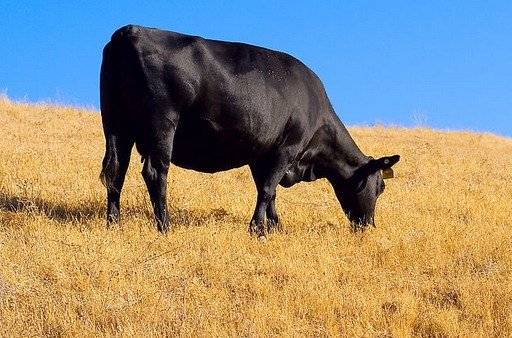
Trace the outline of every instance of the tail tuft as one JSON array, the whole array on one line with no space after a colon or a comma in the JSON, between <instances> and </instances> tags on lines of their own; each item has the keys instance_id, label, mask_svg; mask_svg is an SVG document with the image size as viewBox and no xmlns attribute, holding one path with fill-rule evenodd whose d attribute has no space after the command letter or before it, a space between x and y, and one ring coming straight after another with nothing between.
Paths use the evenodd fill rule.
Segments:
<instances>
[{"instance_id":1,"label":"tail tuft","mask_svg":"<svg viewBox=\"0 0 512 338\"><path fill-rule=\"evenodd\" d=\"M114 183L119 176L119 163L117 154L117 150L116 137L113 135L108 135L106 142L106 150L101 173L100 178L104 186L109 190L114 189Z\"/></svg>"}]
</instances>

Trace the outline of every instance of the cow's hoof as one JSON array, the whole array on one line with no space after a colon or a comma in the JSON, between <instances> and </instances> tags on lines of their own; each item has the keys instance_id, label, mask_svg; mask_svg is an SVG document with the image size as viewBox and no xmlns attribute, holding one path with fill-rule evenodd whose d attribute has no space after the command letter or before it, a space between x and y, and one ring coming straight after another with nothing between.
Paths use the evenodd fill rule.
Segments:
<instances>
[{"instance_id":1,"label":"cow's hoof","mask_svg":"<svg viewBox=\"0 0 512 338\"><path fill-rule=\"evenodd\" d=\"M258 237L258 241L262 242L263 243L267 242L267 238L264 234L260 234Z\"/></svg>"},{"instance_id":2,"label":"cow's hoof","mask_svg":"<svg viewBox=\"0 0 512 338\"><path fill-rule=\"evenodd\" d=\"M267 229L268 233L272 233L277 232L281 233L283 230L281 223L280 223L276 221L267 219Z\"/></svg>"},{"instance_id":3,"label":"cow's hoof","mask_svg":"<svg viewBox=\"0 0 512 338\"><path fill-rule=\"evenodd\" d=\"M258 236L258 238L263 236L264 238L265 236L265 232L263 224L259 223L258 223L254 220L252 220L249 227L249 233L253 234Z\"/></svg>"},{"instance_id":4,"label":"cow's hoof","mask_svg":"<svg viewBox=\"0 0 512 338\"><path fill-rule=\"evenodd\" d=\"M366 225L357 224L355 223L351 223L350 228L353 233L364 233L367 227Z\"/></svg>"},{"instance_id":5,"label":"cow's hoof","mask_svg":"<svg viewBox=\"0 0 512 338\"><path fill-rule=\"evenodd\" d=\"M158 231L163 234L167 233L169 230L169 224L158 224Z\"/></svg>"},{"instance_id":6,"label":"cow's hoof","mask_svg":"<svg viewBox=\"0 0 512 338\"><path fill-rule=\"evenodd\" d=\"M123 231L123 228L120 222L111 222L107 221L106 228L106 229L110 231L111 230Z\"/></svg>"}]
</instances>

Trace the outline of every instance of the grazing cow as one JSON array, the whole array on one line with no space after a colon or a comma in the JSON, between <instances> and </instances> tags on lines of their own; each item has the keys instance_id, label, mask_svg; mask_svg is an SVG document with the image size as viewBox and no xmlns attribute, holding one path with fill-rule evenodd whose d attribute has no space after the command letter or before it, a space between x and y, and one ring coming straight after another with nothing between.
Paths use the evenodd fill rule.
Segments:
<instances>
[{"instance_id":1,"label":"grazing cow","mask_svg":"<svg viewBox=\"0 0 512 338\"><path fill-rule=\"evenodd\" d=\"M119 221L120 195L134 143L142 157L143 165L142 175L147 186L159 230L167 232L170 221L166 203L167 174L171 162L180 167L211 173L249 165L257 190L256 207L248 231L264 236L265 231L278 226L278 218L275 208L276 187L278 183L287 188L299 182L327 178L332 185L343 210L354 226L363 228L368 224L374 224L374 212L377 198L385 188L380 170L390 169L399 159L398 155L376 159L363 155L333 110L321 81L307 66L288 54L246 44L216 41L161 30L129 25L116 31L104 49L100 80L102 122L106 139L106 149L101 176L108 192L107 224ZM267 228L263 227L266 213Z\"/></svg>"}]
</instances>

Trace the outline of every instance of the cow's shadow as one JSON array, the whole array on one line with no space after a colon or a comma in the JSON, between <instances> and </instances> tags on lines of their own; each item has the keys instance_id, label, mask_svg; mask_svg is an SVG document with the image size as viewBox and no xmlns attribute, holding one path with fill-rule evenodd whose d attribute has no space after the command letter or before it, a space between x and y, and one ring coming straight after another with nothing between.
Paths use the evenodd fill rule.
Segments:
<instances>
[{"instance_id":1,"label":"cow's shadow","mask_svg":"<svg viewBox=\"0 0 512 338\"><path fill-rule=\"evenodd\" d=\"M64 202L58 203L40 198L30 198L22 196L11 195L0 192L0 210L15 213L22 213L28 215L42 215L49 219L64 223L72 222L85 224L89 221L99 219L104 220L106 216L106 202L100 201L86 201L78 205L71 205ZM212 220L218 222L229 222L241 224L248 222L244 218L233 215L222 208L208 209L185 209L178 206L169 206L171 222L171 227L175 226L190 227L203 226ZM127 207L121 213L128 217L136 213L140 213L140 208L134 209ZM149 222L154 222L154 217L153 212L149 208L143 213Z\"/></svg>"},{"instance_id":2,"label":"cow's shadow","mask_svg":"<svg viewBox=\"0 0 512 338\"><path fill-rule=\"evenodd\" d=\"M48 201L41 198L28 197L11 195L0 192L0 210L31 215L43 215L50 219L51 219L63 222L83 222L98 217L102 217L105 211L105 207L100 202L88 201L76 206L72 206L64 202L58 203L52 201Z\"/></svg>"}]
</instances>

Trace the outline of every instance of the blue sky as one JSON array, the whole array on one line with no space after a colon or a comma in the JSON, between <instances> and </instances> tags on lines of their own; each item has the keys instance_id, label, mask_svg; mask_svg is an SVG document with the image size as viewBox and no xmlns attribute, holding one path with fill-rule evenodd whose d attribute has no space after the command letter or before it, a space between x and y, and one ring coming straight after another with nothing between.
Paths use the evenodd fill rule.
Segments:
<instances>
[{"instance_id":1,"label":"blue sky","mask_svg":"<svg viewBox=\"0 0 512 338\"><path fill-rule=\"evenodd\" d=\"M102 49L116 29L129 23L161 28L215 39L245 42L286 52L298 58L316 72L323 81L335 110L346 125L373 125L377 124L407 126L425 125L439 129L485 131L512 137L512 1L348 1L342 0L316 1L290 0L270 1L142 1L138 0L110 1L0 0L0 90L12 100L35 102L44 101L69 105L99 108L99 73Z\"/></svg>"}]
</instances>

